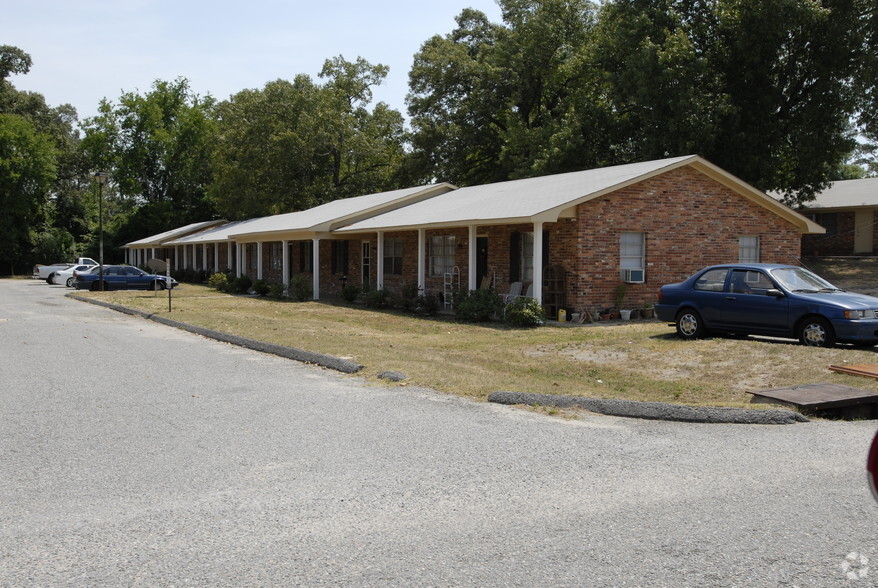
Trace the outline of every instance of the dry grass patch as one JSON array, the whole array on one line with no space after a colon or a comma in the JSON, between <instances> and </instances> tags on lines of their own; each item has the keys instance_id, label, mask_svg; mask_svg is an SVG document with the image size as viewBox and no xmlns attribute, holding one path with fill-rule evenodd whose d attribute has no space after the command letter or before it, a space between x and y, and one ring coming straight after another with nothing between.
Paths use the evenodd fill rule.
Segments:
<instances>
[{"instance_id":1,"label":"dry grass patch","mask_svg":"<svg viewBox=\"0 0 878 588\"><path fill-rule=\"evenodd\" d=\"M218 293L205 287L186 284L173 293L173 312L167 313L167 293L133 292L82 293L90 296L210 329L352 359L366 366L365 376L374 377L383 370L397 370L409 376L409 383L483 399L491 391L504 390L685 403L695 405L742 406L751 400L744 390L814 383L831 382L878 391L878 381L828 371L829 364L878 363L875 351L848 348L814 349L778 340L713 338L692 342L680 340L666 324L654 321L575 327L549 326L537 329L511 329L498 325L460 324L448 318L420 318L320 302L293 303Z\"/></svg>"}]
</instances>

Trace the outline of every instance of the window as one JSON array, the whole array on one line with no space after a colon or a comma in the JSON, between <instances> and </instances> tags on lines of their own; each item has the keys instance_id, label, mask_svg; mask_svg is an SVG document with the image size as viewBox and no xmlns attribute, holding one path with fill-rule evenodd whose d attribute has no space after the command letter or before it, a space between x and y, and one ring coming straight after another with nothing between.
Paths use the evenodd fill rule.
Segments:
<instances>
[{"instance_id":1,"label":"window","mask_svg":"<svg viewBox=\"0 0 878 588\"><path fill-rule=\"evenodd\" d=\"M401 238L385 238L384 243L383 261L384 265L383 270L384 275L402 275L402 254L403 242Z\"/></svg>"},{"instance_id":2,"label":"window","mask_svg":"<svg viewBox=\"0 0 878 588\"><path fill-rule=\"evenodd\" d=\"M739 263L759 263L759 236L741 236L739 239Z\"/></svg>"},{"instance_id":3,"label":"window","mask_svg":"<svg viewBox=\"0 0 878 588\"><path fill-rule=\"evenodd\" d=\"M430 237L430 276L442 276L446 273L451 271L454 266L454 255L455 237L450 235Z\"/></svg>"},{"instance_id":4,"label":"window","mask_svg":"<svg viewBox=\"0 0 878 588\"><path fill-rule=\"evenodd\" d=\"M282 270L283 256L283 244L274 242L270 244L270 269L275 270Z\"/></svg>"},{"instance_id":5,"label":"window","mask_svg":"<svg viewBox=\"0 0 878 588\"><path fill-rule=\"evenodd\" d=\"M620 269L645 269L645 253L644 246L645 242L644 233L636 232L622 232L620 238Z\"/></svg>"},{"instance_id":6,"label":"window","mask_svg":"<svg viewBox=\"0 0 878 588\"><path fill-rule=\"evenodd\" d=\"M334 274L339 274L346 275L348 272L348 243L347 239L342 241L332 241L332 263L331 272Z\"/></svg>"},{"instance_id":7,"label":"window","mask_svg":"<svg viewBox=\"0 0 878 588\"><path fill-rule=\"evenodd\" d=\"M724 288L726 278L728 273L728 269L714 269L704 273L703 275L699 277L694 286L695 290L722 292Z\"/></svg>"},{"instance_id":8,"label":"window","mask_svg":"<svg viewBox=\"0 0 878 588\"><path fill-rule=\"evenodd\" d=\"M300 254L299 263L299 271L303 273L312 273L313 269L313 241L301 241L299 249Z\"/></svg>"},{"instance_id":9,"label":"window","mask_svg":"<svg viewBox=\"0 0 878 588\"><path fill-rule=\"evenodd\" d=\"M760 294L764 294L768 289L773 288L773 284L762 272L750 270L733 270L730 286L731 293L740 293L749 294L753 293Z\"/></svg>"},{"instance_id":10,"label":"window","mask_svg":"<svg viewBox=\"0 0 878 588\"><path fill-rule=\"evenodd\" d=\"M813 220L818 224L824 227L826 230L825 236L833 236L837 234L838 214L836 213L814 213L812 216Z\"/></svg>"},{"instance_id":11,"label":"window","mask_svg":"<svg viewBox=\"0 0 878 588\"><path fill-rule=\"evenodd\" d=\"M521 234L521 242L520 281L527 282L531 282L533 279L534 264L533 266L534 241L534 232L526 232Z\"/></svg>"}]
</instances>

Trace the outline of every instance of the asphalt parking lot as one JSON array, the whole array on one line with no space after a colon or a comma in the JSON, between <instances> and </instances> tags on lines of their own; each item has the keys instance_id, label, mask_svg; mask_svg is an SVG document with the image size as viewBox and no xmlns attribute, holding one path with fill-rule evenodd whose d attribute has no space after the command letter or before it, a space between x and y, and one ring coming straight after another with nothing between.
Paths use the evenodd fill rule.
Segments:
<instances>
[{"instance_id":1,"label":"asphalt parking lot","mask_svg":"<svg viewBox=\"0 0 878 588\"><path fill-rule=\"evenodd\" d=\"M815 421L782 426L661 422L584 414L577 421L550 417L517 408L470 401L422 389L386 386L230 345L65 298L64 289L29 280L0 280L0 585L134 585L777 586L878 586L878 507L865 482L865 457L877 422Z\"/></svg>"}]
</instances>

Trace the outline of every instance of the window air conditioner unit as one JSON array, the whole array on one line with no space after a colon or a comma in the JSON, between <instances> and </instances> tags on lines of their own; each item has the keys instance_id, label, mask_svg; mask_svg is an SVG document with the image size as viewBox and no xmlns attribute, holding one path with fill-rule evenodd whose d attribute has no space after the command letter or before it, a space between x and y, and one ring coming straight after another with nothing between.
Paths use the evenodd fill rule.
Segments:
<instances>
[{"instance_id":1,"label":"window air conditioner unit","mask_svg":"<svg viewBox=\"0 0 878 588\"><path fill-rule=\"evenodd\" d=\"M645 269L635 269L627 268L623 270L623 282L630 283L645 283Z\"/></svg>"}]
</instances>

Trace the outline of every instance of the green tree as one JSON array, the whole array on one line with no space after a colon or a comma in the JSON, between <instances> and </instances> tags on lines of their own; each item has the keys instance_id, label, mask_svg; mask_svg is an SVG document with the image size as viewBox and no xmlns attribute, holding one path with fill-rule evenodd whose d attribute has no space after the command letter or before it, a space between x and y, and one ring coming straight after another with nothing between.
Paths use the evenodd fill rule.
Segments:
<instances>
[{"instance_id":1,"label":"green tree","mask_svg":"<svg viewBox=\"0 0 878 588\"><path fill-rule=\"evenodd\" d=\"M24 269L23 264L29 262L29 255L34 242L34 232L41 222L48 200L49 191L56 177L56 153L51 137L38 132L31 123L21 116L9 114L0 114L0 208L3 212L0 218L0 266L14 273Z\"/></svg>"},{"instance_id":2,"label":"green tree","mask_svg":"<svg viewBox=\"0 0 878 588\"><path fill-rule=\"evenodd\" d=\"M215 181L210 191L224 217L237 219L302 210L331 200L397 188L403 157L404 129L402 115L381 102L369 110L372 98L371 87L382 82L388 71L384 65L374 66L361 58L352 63L338 57L326 61L320 76L327 81L320 86L307 75L298 75L293 82L279 80L266 84L262 90L245 90L218 105L219 122L214 159Z\"/></svg>"},{"instance_id":3,"label":"green tree","mask_svg":"<svg viewBox=\"0 0 878 588\"><path fill-rule=\"evenodd\" d=\"M45 198L39 207L39 214L31 219L31 224L27 226L29 249L20 241L20 263L62 259L81 253L84 242L88 240L91 219L87 178L87 164L81 154L76 112L70 104L53 107L47 105L43 96L33 92L18 91L6 77L28 73L31 65L31 56L16 47L2 46L0 50L0 113L15 116L28 123L35 133L52 143L53 181L46 191ZM38 163L37 169L43 169Z\"/></svg>"},{"instance_id":4,"label":"green tree","mask_svg":"<svg viewBox=\"0 0 878 588\"><path fill-rule=\"evenodd\" d=\"M109 173L120 198L137 207L154 207L159 214L148 215L156 225L139 227L141 233L159 232L183 224L211 218L216 213L213 203L206 193L212 180L211 153L215 132L215 100L209 96L202 98L192 92L186 79L181 78L171 82L157 80L145 95L129 92L121 95L118 105L102 100L98 116L85 120L83 146L92 167Z\"/></svg>"}]
</instances>

